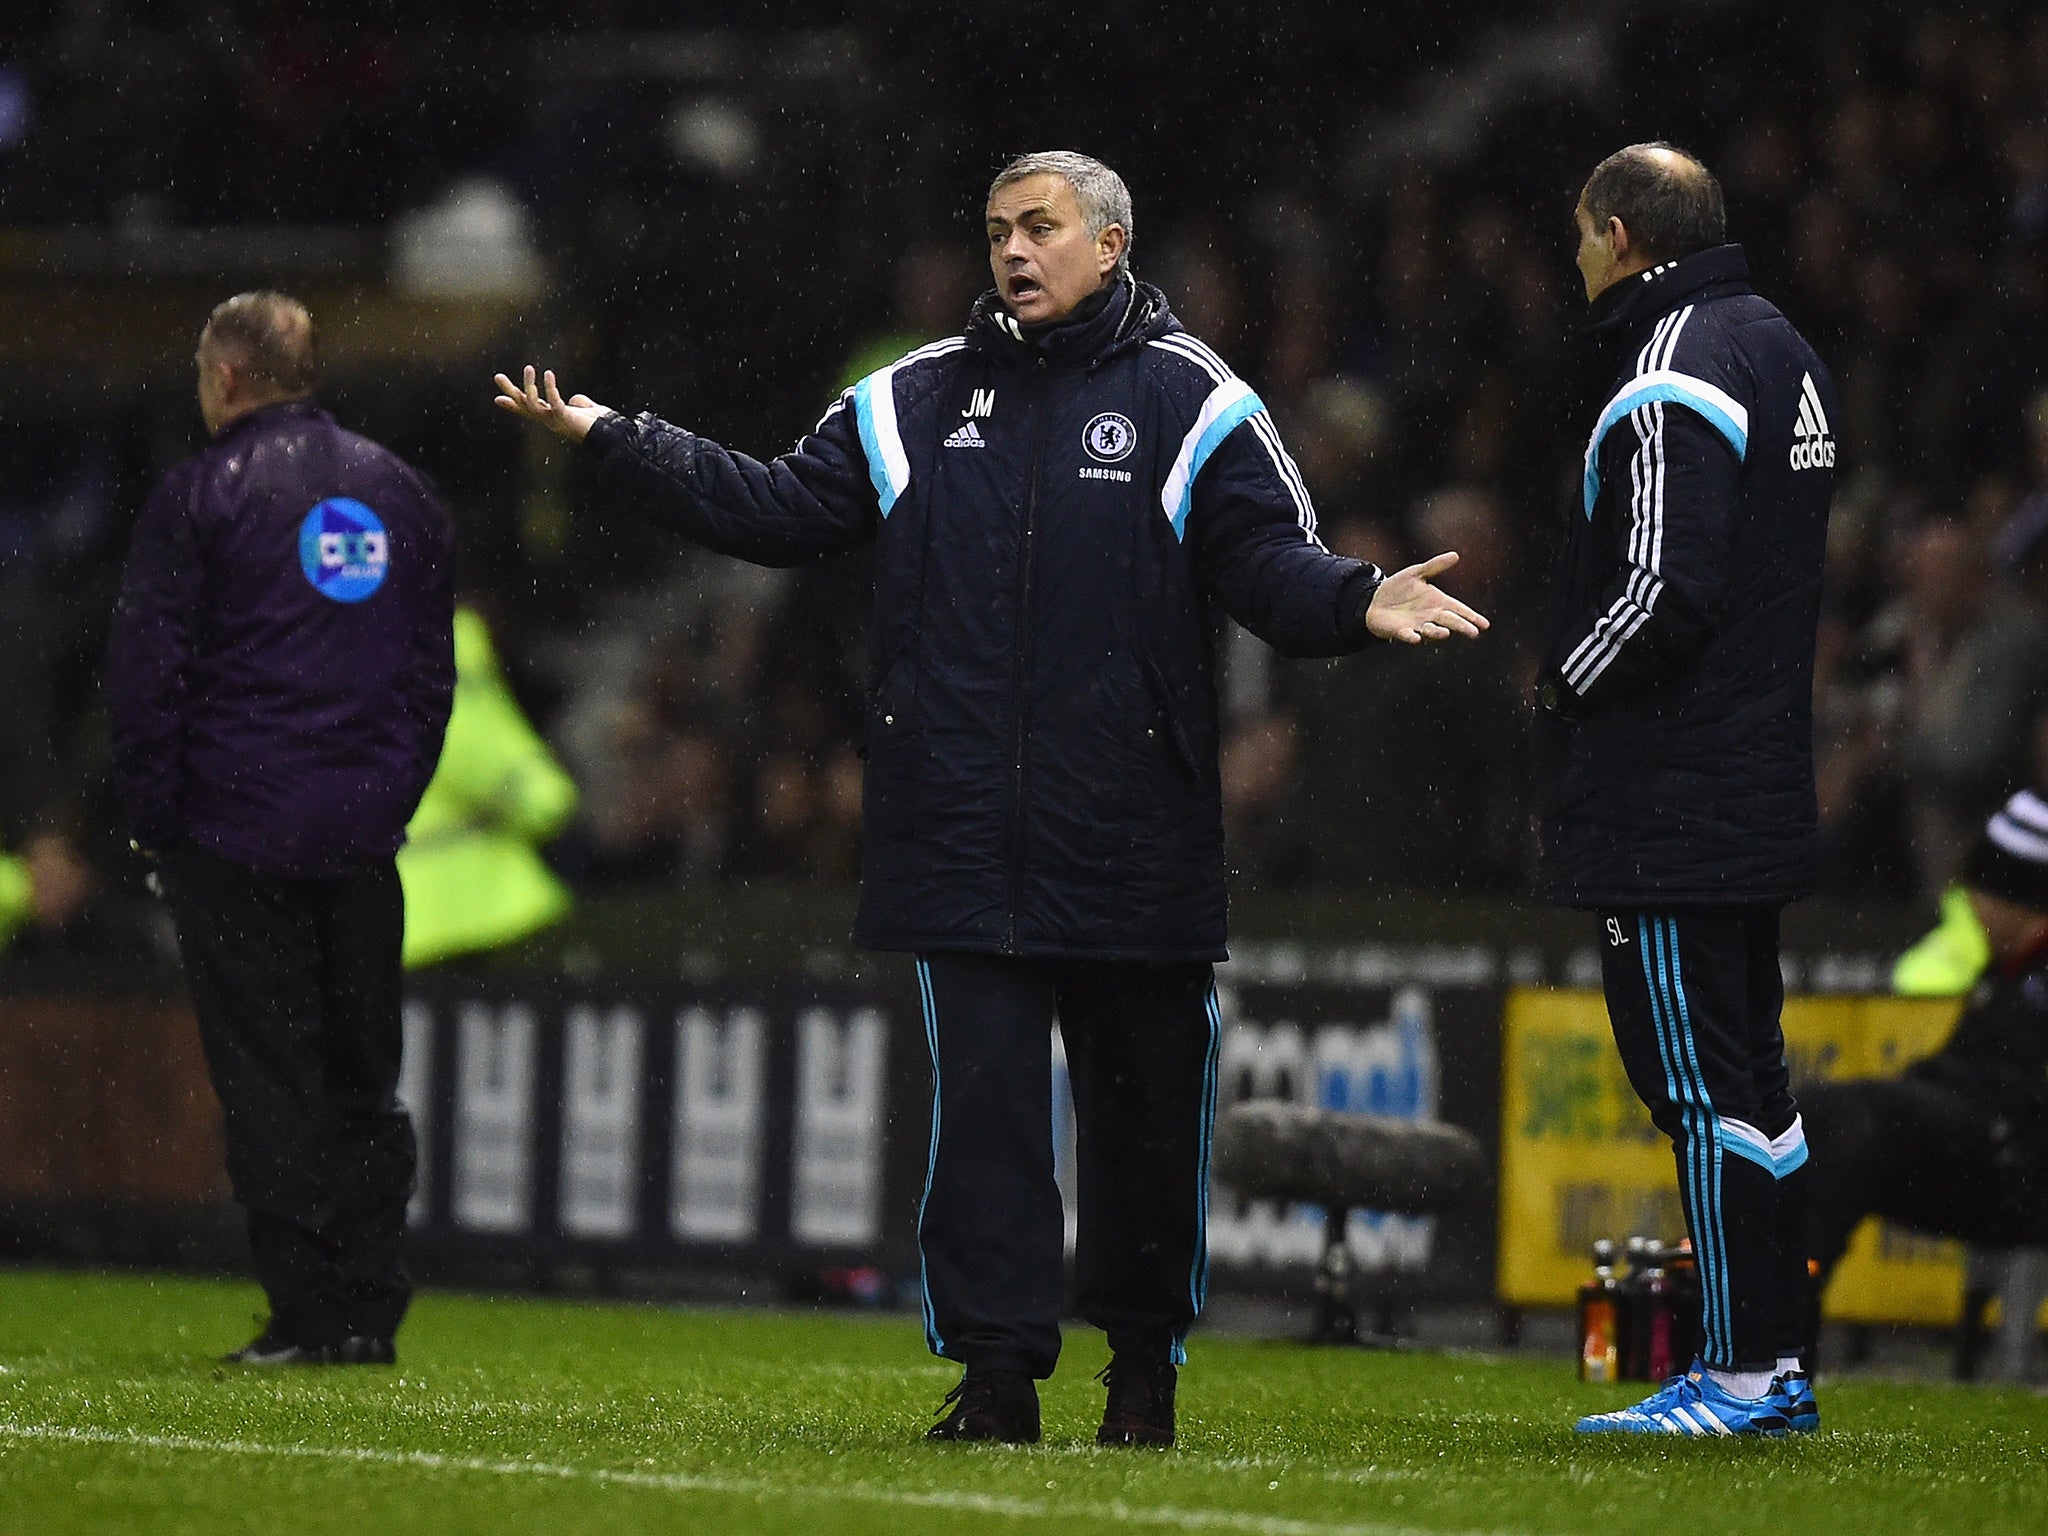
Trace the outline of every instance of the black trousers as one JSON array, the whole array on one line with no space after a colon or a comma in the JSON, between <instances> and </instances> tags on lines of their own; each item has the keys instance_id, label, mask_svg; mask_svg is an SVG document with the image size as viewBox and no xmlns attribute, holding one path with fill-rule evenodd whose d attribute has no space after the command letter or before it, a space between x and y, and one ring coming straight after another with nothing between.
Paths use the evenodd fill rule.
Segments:
<instances>
[{"instance_id":1,"label":"black trousers","mask_svg":"<svg viewBox=\"0 0 2048 1536\"><path fill-rule=\"evenodd\" d=\"M1185 1337L1206 1299L1209 1159L1221 1028L1210 965L1058 961L938 954L918 958L917 970L935 1073L928 1178L919 1217L927 1338L934 1353L973 1367L1012 1369L1049 1377L1059 1356L1064 1286L1064 1213L1054 1175L1051 1027L1058 1018L1073 1091L1077 1133L1076 1311L1127 1357L1181 1362Z\"/></svg>"},{"instance_id":2,"label":"black trousers","mask_svg":"<svg viewBox=\"0 0 2048 1536\"><path fill-rule=\"evenodd\" d=\"M1871 1214L1917 1230L1994 1248L2048 1244L2048 1153L2040 1127L2008 1126L1956 1087L1908 1078L1820 1083L1803 1090L1802 1102L1814 1164L1808 1226L1808 1256L1819 1262L1823 1281L1842 1255L1860 1221Z\"/></svg>"},{"instance_id":3,"label":"black trousers","mask_svg":"<svg viewBox=\"0 0 2048 1536\"><path fill-rule=\"evenodd\" d=\"M1703 1358L1710 1367L1761 1370L1799 1350L1806 1326L1805 1216L1807 1151L1802 1121L1790 1090L1780 1019L1784 993L1779 963L1778 907L1604 912L1603 980L1612 1029L1630 1082L1674 1147L1679 1189L1701 1281Z\"/></svg>"},{"instance_id":4,"label":"black trousers","mask_svg":"<svg viewBox=\"0 0 2048 1536\"><path fill-rule=\"evenodd\" d=\"M295 1342L326 1345L351 1334L391 1338L407 1308L411 1287L399 1253L417 1160L411 1121L396 1099L402 1041L400 952L404 919L403 894L393 861L341 878L303 879L252 869L190 845L166 853L159 873L176 928L210 1073L224 1112L227 1168L236 1200L245 1209L256 1274L268 1296L274 1330Z\"/></svg>"}]
</instances>

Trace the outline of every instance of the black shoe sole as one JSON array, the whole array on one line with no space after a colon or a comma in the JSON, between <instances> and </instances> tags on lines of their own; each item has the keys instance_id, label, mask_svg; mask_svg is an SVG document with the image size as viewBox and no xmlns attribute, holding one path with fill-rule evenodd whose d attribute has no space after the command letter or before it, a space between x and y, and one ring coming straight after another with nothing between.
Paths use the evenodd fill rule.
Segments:
<instances>
[{"instance_id":1,"label":"black shoe sole","mask_svg":"<svg viewBox=\"0 0 2048 1536\"><path fill-rule=\"evenodd\" d=\"M1100 1447L1117 1448L1170 1449L1176 1440L1172 1430L1141 1429L1133 1428L1113 1430L1106 1426L1097 1432L1095 1443Z\"/></svg>"},{"instance_id":2,"label":"black shoe sole","mask_svg":"<svg viewBox=\"0 0 2048 1536\"><path fill-rule=\"evenodd\" d=\"M341 1344L329 1346L289 1346L271 1351L255 1352L252 1345L221 1357L220 1363L262 1369L331 1366L395 1366L395 1348L392 1341L353 1335Z\"/></svg>"},{"instance_id":3,"label":"black shoe sole","mask_svg":"<svg viewBox=\"0 0 2048 1536\"><path fill-rule=\"evenodd\" d=\"M259 1369L278 1369L325 1365L333 1363L332 1351L291 1345L279 1351L254 1352L246 1347L221 1357L220 1363Z\"/></svg>"},{"instance_id":4,"label":"black shoe sole","mask_svg":"<svg viewBox=\"0 0 2048 1536\"><path fill-rule=\"evenodd\" d=\"M350 1366L393 1366L397 1362L393 1340L363 1335L353 1335L331 1352L329 1363Z\"/></svg>"},{"instance_id":5,"label":"black shoe sole","mask_svg":"<svg viewBox=\"0 0 2048 1536\"><path fill-rule=\"evenodd\" d=\"M939 1444L1003 1444L1019 1446L1040 1444L1041 1433L1037 1431L1021 1434L1004 1433L993 1429L966 1433L951 1429L942 1424L927 1431L925 1437L927 1442Z\"/></svg>"}]
</instances>

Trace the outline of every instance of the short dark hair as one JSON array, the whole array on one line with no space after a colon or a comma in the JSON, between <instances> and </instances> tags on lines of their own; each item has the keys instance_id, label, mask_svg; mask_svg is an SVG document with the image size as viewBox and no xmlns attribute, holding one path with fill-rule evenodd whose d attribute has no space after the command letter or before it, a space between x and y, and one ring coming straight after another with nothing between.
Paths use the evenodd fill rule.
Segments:
<instances>
[{"instance_id":1,"label":"short dark hair","mask_svg":"<svg viewBox=\"0 0 2048 1536\"><path fill-rule=\"evenodd\" d=\"M1620 218L1634 245L1644 256L1661 263L1727 242L1726 208L1720 183L1698 158L1667 142L1633 144L1609 156L1593 170L1580 199L1597 227L1612 217Z\"/></svg>"},{"instance_id":2,"label":"short dark hair","mask_svg":"<svg viewBox=\"0 0 2048 1536\"><path fill-rule=\"evenodd\" d=\"M317 340L311 314L301 302L276 290L257 290L236 295L215 306L202 332L201 345L215 349L251 378L269 380L282 394L309 394L318 384Z\"/></svg>"}]
</instances>

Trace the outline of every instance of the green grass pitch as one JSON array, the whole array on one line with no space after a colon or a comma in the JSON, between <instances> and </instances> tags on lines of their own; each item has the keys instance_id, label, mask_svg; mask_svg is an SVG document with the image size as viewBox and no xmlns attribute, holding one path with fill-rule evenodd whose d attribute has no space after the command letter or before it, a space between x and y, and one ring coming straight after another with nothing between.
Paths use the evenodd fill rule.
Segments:
<instances>
[{"instance_id":1,"label":"green grass pitch","mask_svg":"<svg viewBox=\"0 0 2048 1536\"><path fill-rule=\"evenodd\" d=\"M1192 1531L1308 1536L1462 1533L1764 1532L1816 1536L1917 1531L2040 1536L2048 1527L2048 1399L2026 1391L1848 1381L1823 1387L1824 1433L1783 1443L1574 1438L1570 1420L1637 1394L1578 1385L1565 1361L1328 1350L1200 1337L1182 1381L1181 1443L1169 1453L1096 1450L1101 1336L1078 1331L1045 1398L1047 1443L1033 1450L925 1446L919 1438L955 1371L925 1356L914 1319L597 1305L428 1293L403 1330L397 1369L231 1370L212 1358L247 1338L257 1295L247 1284L0 1269L0 1533L168 1532L725 1533Z\"/></svg>"}]
</instances>

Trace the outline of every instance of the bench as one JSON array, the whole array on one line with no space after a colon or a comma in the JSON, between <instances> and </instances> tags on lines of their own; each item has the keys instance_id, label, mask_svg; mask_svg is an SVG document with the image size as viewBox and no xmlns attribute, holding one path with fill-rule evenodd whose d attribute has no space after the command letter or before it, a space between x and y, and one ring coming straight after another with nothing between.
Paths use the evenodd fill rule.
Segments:
<instances>
[{"instance_id":1,"label":"bench","mask_svg":"<svg viewBox=\"0 0 2048 1536\"><path fill-rule=\"evenodd\" d=\"M1214 1176L1246 1198L1318 1205L1325 1210L1324 1243L1315 1278L1316 1316L1311 1343L1361 1343L1352 1289L1353 1267L1345 1233L1352 1210L1371 1210L1407 1215L1433 1215L1453 1207L1481 1187L1488 1173L1483 1148L1471 1133L1449 1124L1320 1109L1278 1100L1246 1100L1231 1106L1219 1116L1213 1147Z\"/></svg>"}]
</instances>

